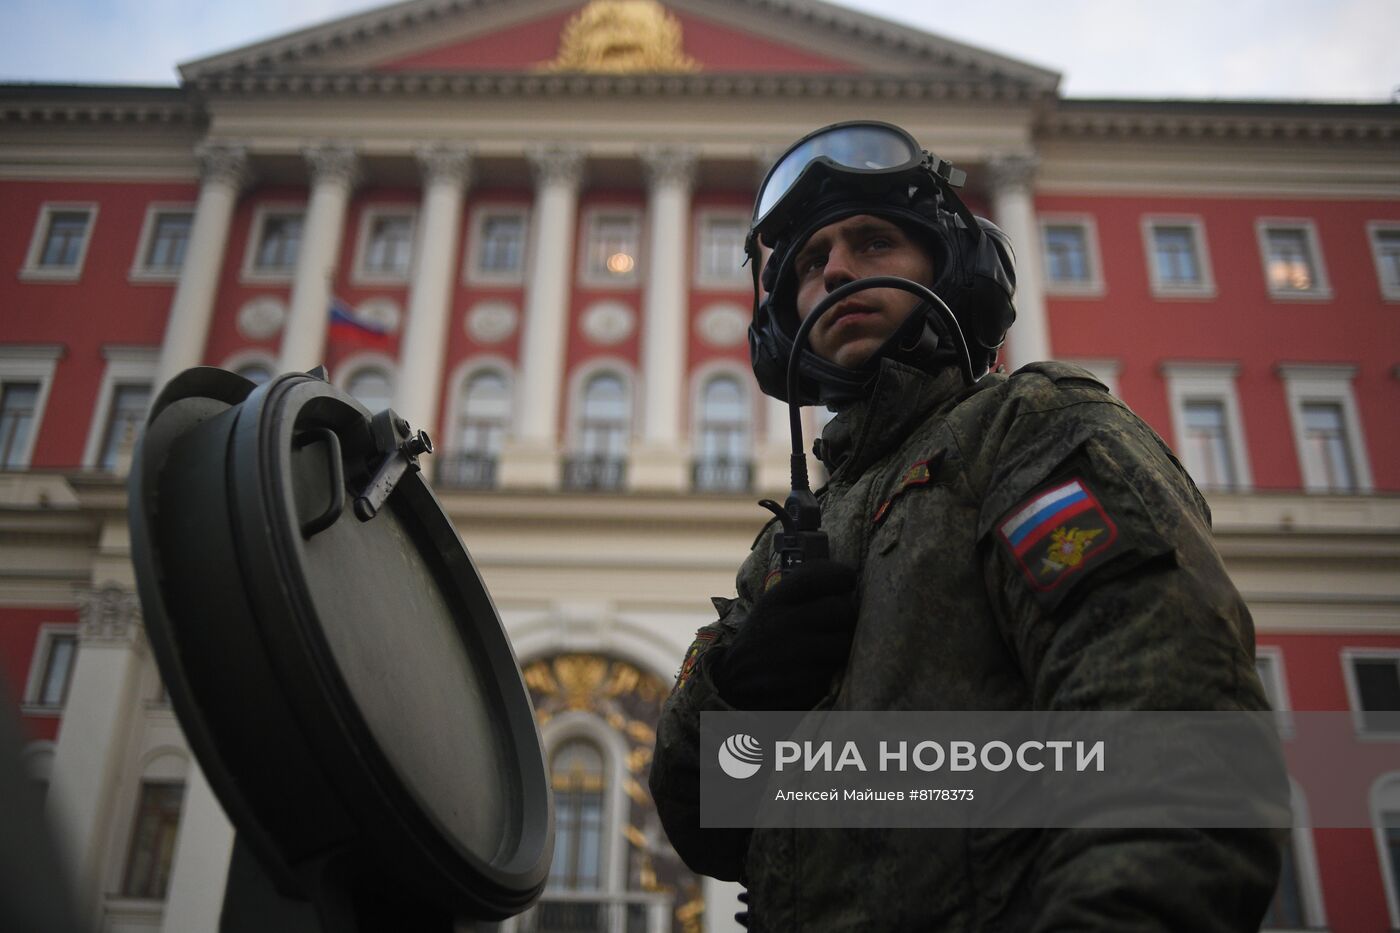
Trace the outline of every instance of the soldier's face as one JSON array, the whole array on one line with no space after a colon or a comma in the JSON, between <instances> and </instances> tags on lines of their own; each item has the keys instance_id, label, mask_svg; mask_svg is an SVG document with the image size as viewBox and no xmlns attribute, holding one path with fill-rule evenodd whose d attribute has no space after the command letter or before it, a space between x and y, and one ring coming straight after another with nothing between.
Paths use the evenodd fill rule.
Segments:
<instances>
[{"instance_id":1,"label":"soldier's face","mask_svg":"<svg viewBox=\"0 0 1400 933\"><path fill-rule=\"evenodd\" d=\"M858 215L829 225L815 232L799 252L794 267L798 285L796 304L799 319L805 319L828 293L849 282L877 275L894 275L931 286L934 275L933 260L926 248L894 223L871 215ZM818 356L843 366L855 367L864 363L895 331L919 302L913 294L896 289L868 289L851 295L826 312L814 326L810 335L810 347Z\"/></svg>"}]
</instances>

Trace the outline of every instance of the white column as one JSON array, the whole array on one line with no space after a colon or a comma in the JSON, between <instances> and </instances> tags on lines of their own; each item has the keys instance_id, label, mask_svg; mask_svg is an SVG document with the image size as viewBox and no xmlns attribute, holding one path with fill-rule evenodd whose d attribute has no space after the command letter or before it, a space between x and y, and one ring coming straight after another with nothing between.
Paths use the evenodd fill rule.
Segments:
<instances>
[{"instance_id":1,"label":"white column","mask_svg":"<svg viewBox=\"0 0 1400 933\"><path fill-rule=\"evenodd\" d=\"M995 222L1009 235L1015 252L1017 285L1015 299L1017 318L1009 333L1005 356L1008 370L1013 370L1029 362L1051 359L1052 353L1043 285L1040 233L1036 219L1032 196L1033 180L1038 160L1025 156L1008 156L994 159L988 165L991 182Z\"/></svg>"},{"instance_id":2,"label":"white column","mask_svg":"<svg viewBox=\"0 0 1400 933\"><path fill-rule=\"evenodd\" d=\"M162 925L162 933L183 933L202 930L216 931L219 925L234 837L234 830L197 763L191 761L180 819Z\"/></svg>"},{"instance_id":3,"label":"white column","mask_svg":"<svg viewBox=\"0 0 1400 933\"><path fill-rule=\"evenodd\" d=\"M247 156L243 147L223 145L204 145L195 152L201 168L201 185L183 265L169 314L154 382L155 392L179 372L202 363L232 215L241 190L248 181Z\"/></svg>"},{"instance_id":4,"label":"white column","mask_svg":"<svg viewBox=\"0 0 1400 933\"><path fill-rule=\"evenodd\" d=\"M654 147L641 154L649 185L649 235L646 258L642 344L643 404L640 442L633 446L628 475L629 486L638 490L677 491L689 488L689 444L682 438L683 402L687 368L688 307L686 279L689 237L690 197L695 171L695 154L686 148Z\"/></svg>"},{"instance_id":5,"label":"white column","mask_svg":"<svg viewBox=\"0 0 1400 933\"><path fill-rule=\"evenodd\" d=\"M312 173L312 188L304 223L289 311L278 363L279 371L305 371L320 364L324 355L332 280L340 250L347 206L356 176L356 156L348 147L329 145L306 150L305 156Z\"/></svg>"},{"instance_id":6,"label":"white column","mask_svg":"<svg viewBox=\"0 0 1400 933\"><path fill-rule=\"evenodd\" d=\"M583 167L582 153L570 148L554 146L535 148L529 154L537 188L531 240L530 272L526 293L521 363L517 381L515 433L503 447L499 475L503 486L558 488L561 475L558 442L559 405L564 365L568 301L573 280L572 265L578 189Z\"/></svg>"},{"instance_id":7,"label":"white column","mask_svg":"<svg viewBox=\"0 0 1400 933\"><path fill-rule=\"evenodd\" d=\"M81 917L95 921L102 893L104 858L110 847L113 802L132 716L137 704L137 691L145 645L138 598L133 591L114 583L79 592L79 643L55 751L49 797L56 812L61 851L69 868Z\"/></svg>"},{"instance_id":8,"label":"white column","mask_svg":"<svg viewBox=\"0 0 1400 933\"><path fill-rule=\"evenodd\" d=\"M413 424L436 436L438 407L448 330L451 290L456 266L458 234L461 224L463 195L470 178L471 158L467 148L438 146L420 150L417 155L425 183L418 233L415 242L415 273L410 290L408 316L401 348L393 408Z\"/></svg>"}]
</instances>

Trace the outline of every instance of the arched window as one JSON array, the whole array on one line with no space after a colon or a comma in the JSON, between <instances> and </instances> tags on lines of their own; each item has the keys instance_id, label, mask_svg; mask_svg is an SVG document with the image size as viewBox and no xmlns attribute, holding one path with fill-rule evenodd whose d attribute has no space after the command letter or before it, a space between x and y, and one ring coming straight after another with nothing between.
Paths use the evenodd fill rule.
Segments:
<instances>
[{"instance_id":1,"label":"arched window","mask_svg":"<svg viewBox=\"0 0 1400 933\"><path fill-rule=\"evenodd\" d=\"M750 408L748 394L740 380L732 374L722 374L708 379L701 390L697 417L698 439L694 469L694 486L701 490L736 491L747 490L751 482L750 441Z\"/></svg>"},{"instance_id":2,"label":"arched window","mask_svg":"<svg viewBox=\"0 0 1400 933\"><path fill-rule=\"evenodd\" d=\"M393 383L389 374L384 370L375 366L366 366L355 371L346 384L346 391L362 404L372 413L377 413L391 406L393 391Z\"/></svg>"},{"instance_id":3,"label":"arched window","mask_svg":"<svg viewBox=\"0 0 1400 933\"><path fill-rule=\"evenodd\" d=\"M466 488L486 488L494 485L496 464L505 435L511 407L510 387L506 376L498 370L488 369L477 372L464 382L459 396L450 452L439 460L439 482L446 486Z\"/></svg>"},{"instance_id":4,"label":"arched window","mask_svg":"<svg viewBox=\"0 0 1400 933\"><path fill-rule=\"evenodd\" d=\"M601 886L603 849L604 762L601 750L590 740L575 738L562 743L555 751L551 761L551 775L556 807L556 839L549 880L550 887L580 890L596 890Z\"/></svg>"},{"instance_id":5,"label":"arched window","mask_svg":"<svg viewBox=\"0 0 1400 933\"><path fill-rule=\"evenodd\" d=\"M1393 773L1378 781L1373 787L1371 801L1386 890L1387 900L1391 915L1391 925L1395 926L1400 920L1400 774Z\"/></svg>"},{"instance_id":6,"label":"arched window","mask_svg":"<svg viewBox=\"0 0 1400 933\"><path fill-rule=\"evenodd\" d=\"M576 455L566 463L565 484L574 489L617 489L622 488L631 418L631 402L627 381L620 375L611 371L601 371L590 376L583 386L580 404Z\"/></svg>"},{"instance_id":7,"label":"arched window","mask_svg":"<svg viewBox=\"0 0 1400 933\"><path fill-rule=\"evenodd\" d=\"M254 362L243 365L236 370L237 374L247 379L256 385L260 385L268 381L272 375L271 368L261 363Z\"/></svg>"}]
</instances>

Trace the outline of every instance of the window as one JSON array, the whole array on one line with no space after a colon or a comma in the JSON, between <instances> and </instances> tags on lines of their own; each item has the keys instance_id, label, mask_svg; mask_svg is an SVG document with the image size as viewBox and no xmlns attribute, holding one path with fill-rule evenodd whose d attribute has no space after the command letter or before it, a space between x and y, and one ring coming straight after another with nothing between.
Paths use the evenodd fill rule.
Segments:
<instances>
[{"instance_id":1,"label":"window","mask_svg":"<svg viewBox=\"0 0 1400 933\"><path fill-rule=\"evenodd\" d=\"M1103 289L1098 252L1096 230L1091 217L1060 217L1049 215L1041 218L1041 228L1047 291L1052 294L1102 294Z\"/></svg>"},{"instance_id":2,"label":"window","mask_svg":"<svg viewBox=\"0 0 1400 933\"><path fill-rule=\"evenodd\" d=\"M1321 253L1314 226L1310 221L1287 221L1265 220L1259 222L1257 228L1267 287L1273 297L1325 298L1331 295L1321 260Z\"/></svg>"},{"instance_id":3,"label":"window","mask_svg":"<svg viewBox=\"0 0 1400 933\"><path fill-rule=\"evenodd\" d=\"M263 363L249 363L237 369L236 373L256 385L260 385L268 381L272 376L272 368Z\"/></svg>"},{"instance_id":4,"label":"window","mask_svg":"<svg viewBox=\"0 0 1400 933\"><path fill-rule=\"evenodd\" d=\"M187 207L154 205L148 209L132 273L133 279L167 281L175 279L182 267L193 224L193 212Z\"/></svg>"},{"instance_id":5,"label":"window","mask_svg":"<svg viewBox=\"0 0 1400 933\"><path fill-rule=\"evenodd\" d=\"M1351 381L1355 374L1355 367L1330 365L1285 365L1278 368L1284 380L1304 487L1308 492L1366 493L1372 489L1371 471L1366 455L1362 428L1351 392Z\"/></svg>"},{"instance_id":6,"label":"window","mask_svg":"<svg viewBox=\"0 0 1400 933\"><path fill-rule=\"evenodd\" d=\"M589 215L582 279L589 284L602 285L630 285L638 282L638 265L640 234L640 216L637 212L599 211Z\"/></svg>"},{"instance_id":7,"label":"window","mask_svg":"<svg viewBox=\"0 0 1400 933\"><path fill-rule=\"evenodd\" d=\"M118 471L131 454L151 400L151 387L148 383L117 384L113 388L108 418L97 466L105 471Z\"/></svg>"},{"instance_id":8,"label":"window","mask_svg":"<svg viewBox=\"0 0 1400 933\"><path fill-rule=\"evenodd\" d=\"M572 739L560 744L551 761L551 783L555 795L556 817L555 846L548 883L550 887L580 890L595 890L601 887L603 858L604 761L601 750L591 742L581 739Z\"/></svg>"},{"instance_id":9,"label":"window","mask_svg":"<svg viewBox=\"0 0 1400 933\"><path fill-rule=\"evenodd\" d=\"M1161 367L1167 380L1177 451L1191 477L1203 489L1245 491L1253 484L1235 385L1237 366L1232 363L1169 363Z\"/></svg>"},{"instance_id":10,"label":"window","mask_svg":"<svg viewBox=\"0 0 1400 933\"><path fill-rule=\"evenodd\" d=\"M746 285L749 280L743 267L745 259L744 244L748 227L748 219L745 214L700 214L696 271L697 285L731 287Z\"/></svg>"},{"instance_id":11,"label":"window","mask_svg":"<svg viewBox=\"0 0 1400 933\"><path fill-rule=\"evenodd\" d=\"M1381 829L1384 849L1389 863L1390 873L1386 880L1393 899L1400 900L1400 811L1383 812Z\"/></svg>"},{"instance_id":12,"label":"window","mask_svg":"<svg viewBox=\"0 0 1400 933\"><path fill-rule=\"evenodd\" d=\"M391 407L393 394L393 381L387 370L376 366L366 366L355 370L346 383L346 391L373 414Z\"/></svg>"},{"instance_id":13,"label":"window","mask_svg":"<svg viewBox=\"0 0 1400 933\"><path fill-rule=\"evenodd\" d=\"M147 781L142 783L121 892L125 897L163 900L168 887L184 792L184 783Z\"/></svg>"},{"instance_id":14,"label":"window","mask_svg":"<svg viewBox=\"0 0 1400 933\"><path fill-rule=\"evenodd\" d=\"M622 487L631 421L631 401L627 382L621 375L607 370L590 375L583 385L579 409L576 454L565 462L564 482L567 487L575 489L618 489Z\"/></svg>"},{"instance_id":15,"label":"window","mask_svg":"<svg viewBox=\"0 0 1400 933\"><path fill-rule=\"evenodd\" d=\"M90 240L97 211L96 205L52 203L43 205L40 210L22 277L33 280L55 280L72 281L79 277Z\"/></svg>"},{"instance_id":16,"label":"window","mask_svg":"<svg viewBox=\"0 0 1400 933\"><path fill-rule=\"evenodd\" d=\"M1400 223L1392 222L1374 222L1367 225L1382 296L1389 300L1400 300Z\"/></svg>"},{"instance_id":17,"label":"window","mask_svg":"<svg viewBox=\"0 0 1400 933\"><path fill-rule=\"evenodd\" d=\"M24 700L25 707L52 710L61 709L66 701L78 648L77 627L70 624L45 624L40 627L35 643Z\"/></svg>"},{"instance_id":18,"label":"window","mask_svg":"<svg viewBox=\"0 0 1400 933\"><path fill-rule=\"evenodd\" d=\"M748 394L740 380L731 374L714 376L705 382L700 393L698 418L698 442L693 481L696 489L708 491L742 491L751 487L752 467L749 454L750 436L750 411Z\"/></svg>"},{"instance_id":19,"label":"window","mask_svg":"<svg viewBox=\"0 0 1400 933\"><path fill-rule=\"evenodd\" d=\"M1342 652L1351 702L1359 731L1366 733L1400 733L1400 654L1387 652L1353 649Z\"/></svg>"},{"instance_id":20,"label":"window","mask_svg":"<svg viewBox=\"0 0 1400 933\"><path fill-rule=\"evenodd\" d=\"M249 241L245 256L243 278L262 281L285 281L290 279L296 268L304 225L304 210L301 206L281 205L262 205L257 208L251 227Z\"/></svg>"},{"instance_id":21,"label":"window","mask_svg":"<svg viewBox=\"0 0 1400 933\"><path fill-rule=\"evenodd\" d=\"M37 382L8 382L0 386L0 468L9 470L20 469L27 465L27 455L30 448L30 439L35 421L36 409L41 387Z\"/></svg>"},{"instance_id":22,"label":"window","mask_svg":"<svg viewBox=\"0 0 1400 933\"><path fill-rule=\"evenodd\" d=\"M1213 294L1214 290L1202 224L1197 218L1146 218L1144 224L1152 289L1159 296L1205 297Z\"/></svg>"},{"instance_id":23,"label":"window","mask_svg":"<svg viewBox=\"0 0 1400 933\"><path fill-rule=\"evenodd\" d=\"M475 214L470 245L470 258L467 264L468 276L471 281L498 284L516 284L523 280L526 258L527 228L527 212L522 208L483 208Z\"/></svg>"},{"instance_id":24,"label":"window","mask_svg":"<svg viewBox=\"0 0 1400 933\"><path fill-rule=\"evenodd\" d=\"M369 209L365 211L362 221L358 258L355 269L355 275L358 280L385 282L406 280L410 272L414 239L415 214L410 210Z\"/></svg>"},{"instance_id":25,"label":"window","mask_svg":"<svg viewBox=\"0 0 1400 933\"><path fill-rule=\"evenodd\" d=\"M1275 712L1278 731L1284 738L1292 736L1293 726L1290 703L1283 670L1283 660L1281 648L1269 646L1261 646L1256 649L1255 669L1270 705Z\"/></svg>"},{"instance_id":26,"label":"window","mask_svg":"<svg viewBox=\"0 0 1400 933\"><path fill-rule=\"evenodd\" d=\"M0 346L0 469L11 470L25 469L29 466L57 361L62 355L63 347L50 345Z\"/></svg>"},{"instance_id":27,"label":"window","mask_svg":"<svg viewBox=\"0 0 1400 933\"><path fill-rule=\"evenodd\" d=\"M452 446L448 454L438 458L438 481L450 487L487 488L495 484L495 470L509 419L511 404L510 387L506 376L498 370L488 369L476 373L466 380L459 397Z\"/></svg>"}]
</instances>

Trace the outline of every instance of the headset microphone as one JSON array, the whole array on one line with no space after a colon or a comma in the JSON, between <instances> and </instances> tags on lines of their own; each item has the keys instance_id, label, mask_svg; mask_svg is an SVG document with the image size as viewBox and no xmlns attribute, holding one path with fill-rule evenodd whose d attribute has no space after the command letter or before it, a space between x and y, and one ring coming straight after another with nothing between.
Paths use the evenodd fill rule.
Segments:
<instances>
[{"instance_id":1,"label":"headset microphone","mask_svg":"<svg viewBox=\"0 0 1400 933\"><path fill-rule=\"evenodd\" d=\"M954 340L958 354L957 362L966 385L971 386L977 379L960 325L948 305L927 286L896 276L874 276L847 283L830 292L801 323L794 338L787 368L787 392L792 449L791 456L791 490L785 504L781 505L770 499L761 500L758 504L773 513L782 525L774 540L774 551L780 555L780 568L787 571L809 561L830 557L827 534L821 530L821 507L810 487L801 428L799 381L799 358L809 342L812 327L832 307L852 294L872 288L894 288L912 294L937 313Z\"/></svg>"}]
</instances>

